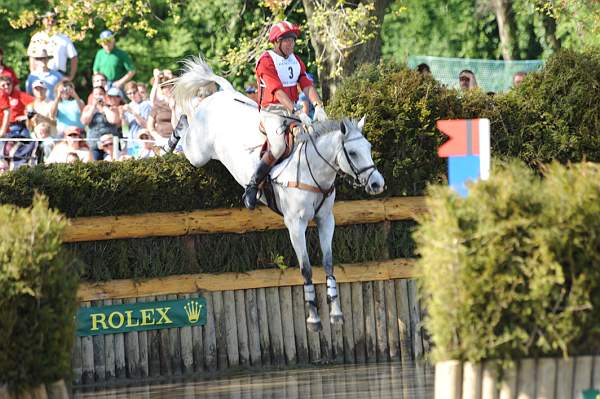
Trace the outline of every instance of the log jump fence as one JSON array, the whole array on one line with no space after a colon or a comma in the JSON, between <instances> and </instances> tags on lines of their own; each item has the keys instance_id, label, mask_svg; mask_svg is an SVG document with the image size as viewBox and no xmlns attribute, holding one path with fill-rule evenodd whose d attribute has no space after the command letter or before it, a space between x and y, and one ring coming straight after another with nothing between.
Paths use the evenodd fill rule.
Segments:
<instances>
[{"instance_id":1,"label":"log jump fence","mask_svg":"<svg viewBox=\"0 0 600 399\"><path fill-rule=\"evenodd\" d=\"M172 276L141 281L117 280L100 283L81 283L78 292L81 307L202 297L207 301L207 324L198 326L76 337L72 357L74 385L102 383L123 379L136 379L161 376L175 376L196 372L213 372L230 368L332 363L367 363L397 361L406 364L422 357L429 349L429 342L421 327L422 313L416 291L412 261L408 259L391 259L384 261L342 265L335 265L341 303L345 319L343 325L330 325L324 273L321 267L313 268L317 299L324 330L318 333L307 330L301 274L297 268L258 270L242 273L204 274ZM236 208L203 211L73 219L65 234L64 242L70 242L156 236L172 236L188 234L256 231L285 228L279 217L260 209L252 213ZM339 202L334 210L338 224L374 223L410 219L424 210L424 199L415 197L365 201ZM425 372L416 374L424 379Z\"/></svg>"}]
</instances>

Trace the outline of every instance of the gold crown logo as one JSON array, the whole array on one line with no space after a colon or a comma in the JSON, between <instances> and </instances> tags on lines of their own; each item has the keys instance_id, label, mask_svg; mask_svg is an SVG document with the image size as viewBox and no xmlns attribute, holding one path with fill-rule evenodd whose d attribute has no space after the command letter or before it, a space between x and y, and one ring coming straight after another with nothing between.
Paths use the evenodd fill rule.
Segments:
<instances>
[{"instance_id":1,"label":"gold crown logo","mask_svg":"<svg viewBox=\"0 0 600 399\"><path fill-rule=\"evenodd\" d=\"M188 317L189 322L193 324L194 323L198 322L199 318L200 318L201 310L203 306L196 301L191 300L193 301L189 301L185 306L184 304L184 309Z\"/></svg>"}]
</instances>

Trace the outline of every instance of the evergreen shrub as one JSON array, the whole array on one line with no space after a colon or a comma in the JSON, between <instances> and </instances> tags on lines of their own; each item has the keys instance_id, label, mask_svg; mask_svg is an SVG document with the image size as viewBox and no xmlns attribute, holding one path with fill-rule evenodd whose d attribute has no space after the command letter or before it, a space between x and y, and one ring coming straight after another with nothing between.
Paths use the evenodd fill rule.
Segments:
<instances>
[{"instance_id":1,"label":"evergreen shrub","mask_svg":"<svg viewBox=\"0 0 600 399\"><path fill-rule=\"evenodd\" d=\"M419 257L417 267L422 275L422 293L428 313L426 324L435 344L434 355L435 360L459 359L476 362L485 359L503 359L562 354L587 354L600 348L600 267L600 165L591 163L572 164L566 167L556 162L542 169L543 179L520 161L494 167L490 179L473 185L468 198L459 197L447 187L433 186L427 198L429 213L421 216L415 236Z\"/></svg>"},{"instance_id":2,"label":"evergreen shrub","mask_svg":"<svg viewBox=\"0 0 600 399\"><path fill-rule=\"evenodd\" d=\"M0 385L7 384L11 390L18 391L44 383L51 383L69 376L71 371L71 352L74 336L74 321L79 270L72 257L63 250L61 235L67 222L58 212L48 209L47 200L36 195L31 208L19 208L7 205L0 206L0 218L3 222L0 232Z\"/></svg>"}]
</instances>

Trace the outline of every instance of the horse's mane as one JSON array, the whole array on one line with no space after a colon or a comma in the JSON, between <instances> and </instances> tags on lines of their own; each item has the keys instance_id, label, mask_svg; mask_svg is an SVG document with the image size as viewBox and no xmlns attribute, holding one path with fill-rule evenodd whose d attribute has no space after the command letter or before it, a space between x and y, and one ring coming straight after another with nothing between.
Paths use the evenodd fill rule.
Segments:
<instances>
[{"instance_id":1,"label":"horse's mane","mask_svg":"<svg viewBox=\"0 0 600 399\"><path fill-rule=\"evenodd\" d=\"M324 121L317 121L313 122L313 135L318 137L332 133L340 130L340 123L345 122L347 127L357 128L357 121L346 118L342 120L328 119Z\"/></svg>"}]
</instances>

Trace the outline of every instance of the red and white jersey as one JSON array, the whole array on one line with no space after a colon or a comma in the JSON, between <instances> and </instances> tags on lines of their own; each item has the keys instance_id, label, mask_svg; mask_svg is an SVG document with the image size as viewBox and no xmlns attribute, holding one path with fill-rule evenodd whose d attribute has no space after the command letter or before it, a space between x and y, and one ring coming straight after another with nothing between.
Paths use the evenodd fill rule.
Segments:
<instances>
[{"instance_id":1,"label":"red and white jersey","mask_svg":"<svg viewBox=\"0 0 600 399\"><path fill-rule=\"evenodd\" d=\"M275 96L275 92L280 89L286 93L292 102L296 102L299 95L297 85L300 84L301 89L312 86L312 82L306 75L306 68L303 62L297 55L293 54L286 58L279 55L270 49L264 53L257 62L256 69L257 83L259 90L260 108L273 104L280 103Z\"/></svg>"}]
</instances>

